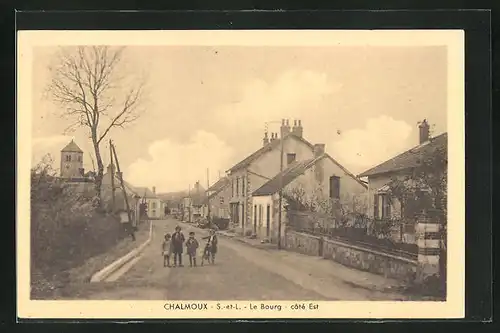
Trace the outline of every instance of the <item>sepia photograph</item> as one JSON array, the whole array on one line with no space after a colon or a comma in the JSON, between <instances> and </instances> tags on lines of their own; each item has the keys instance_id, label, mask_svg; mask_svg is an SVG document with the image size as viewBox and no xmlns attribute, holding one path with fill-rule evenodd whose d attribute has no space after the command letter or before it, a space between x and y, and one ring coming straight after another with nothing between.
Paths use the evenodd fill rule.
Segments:
<instances>
[{"instance_id":1,"label":"sepia photograph","mask_svg":"<svg viewBox=\"0 0 500 333\"><path fill-rule=\"evenodd\" d=\"M464 316L464 130L463 31L359 31L29 31L18 33L18 202L17 239L18 263L18 311L30 317L93 317L129 316L162 318L199 317L415 317Z\"/></svg>"}]
</instances>

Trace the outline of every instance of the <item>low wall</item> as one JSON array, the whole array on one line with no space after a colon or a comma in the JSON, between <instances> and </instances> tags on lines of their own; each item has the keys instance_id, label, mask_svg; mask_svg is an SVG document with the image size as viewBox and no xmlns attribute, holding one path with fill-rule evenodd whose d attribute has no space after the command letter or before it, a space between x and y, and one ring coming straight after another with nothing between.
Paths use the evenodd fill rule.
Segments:
<instances>
[{"instance_id":1,"label":"low wall","mask_svg":"<svg viewBox=\"0 0 500 333\"><path fill-rule=\"evenodd\" d=\"M320 247L321 241L320 237L298 232L287 231L284 238L285 238L282 242L285 249L304 254L309 255L313 255L317 256L320 255Z\"/></svg>"},{"instance_id":2,"label":"low wall","mask_svg":"<svg viewBox=\"0 0 500 333\"><path fill-rule=\"evenodd\" d=\"M417 260L413 260L363 247L329 239L323 239L317 236L287 230L286 234L283 240L285 249L308 255L321 256L326 259L332 260L349 267L370 272L399 280L408 280L415 276L417 269Z\"/></svg>"}]
</instances>

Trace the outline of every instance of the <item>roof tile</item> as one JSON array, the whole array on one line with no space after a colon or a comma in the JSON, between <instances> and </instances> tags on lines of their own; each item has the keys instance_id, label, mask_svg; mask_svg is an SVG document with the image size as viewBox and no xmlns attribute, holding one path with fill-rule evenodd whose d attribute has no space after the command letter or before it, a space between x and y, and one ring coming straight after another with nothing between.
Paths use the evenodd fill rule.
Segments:
<instances>
[{"instance_id":1,"label":"roof tile","mask_svg":"<svg viewBox=\"0 0 500 333\"><path fill-rule=\"evenodd\" d=\"M435 137L426 143L419 145L400 154L395 157L376 166L360 174L359 177L365 177L412 168L417 166L422 157L428 156L434 153L438 148L447 148L447 133L443 133Z\"/></svg>"},{"instance_id":2,"label":"roof tile","mask_svg":"<svg viewBox=\"0 0 500 333\"><path fill-rule=\"evenodd\" d=\"M75 152L84 153L72 139L71 142L66 145L61 151L62 152Z\"/></svg>"}]
</instances>

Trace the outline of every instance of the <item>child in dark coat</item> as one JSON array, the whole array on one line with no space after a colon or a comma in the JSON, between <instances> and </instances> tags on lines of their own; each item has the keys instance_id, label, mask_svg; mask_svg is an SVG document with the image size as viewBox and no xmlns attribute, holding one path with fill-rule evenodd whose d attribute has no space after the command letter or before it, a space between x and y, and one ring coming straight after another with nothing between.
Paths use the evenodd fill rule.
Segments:
<instances>
[{"instance_id":1,"label":"child in dark coat","mask_svg":"<svg viewBox=\"0 0 500 333\"><path fill-rule=\"evenodd\" d=\"M196 261L196 253L199 246L198 242L195 238L195 233L190 231L188 240L186 241L186 245L187 253L189 257L190 265L190 267L197 266Z\"/></svg>"},{"instance_id":2,"label":"child in dark coat","mask_svg":"<svg viewBox=\"0 0 500 333\"><path fill-rule=\"evenodd\" d=\"M177 266L177 262L180 267L184 266L182 264L182 259L183 247L185 240L183 233L182 234L181 229L178 225L175 229L175 231L172 236L172 245L174 256L174 266Z\"/></svg>"}]
</instances>

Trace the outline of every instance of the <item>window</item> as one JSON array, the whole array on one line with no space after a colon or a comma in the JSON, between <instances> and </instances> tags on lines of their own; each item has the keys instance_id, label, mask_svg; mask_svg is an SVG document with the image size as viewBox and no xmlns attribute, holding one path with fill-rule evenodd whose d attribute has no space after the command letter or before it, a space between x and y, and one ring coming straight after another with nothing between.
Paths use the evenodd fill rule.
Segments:
<instances>
[{"instance_id":1,"label":"window","mask_svg":"<svg viewBox=\"0 0 500 333\"><path fill-rule=\"evenodd\" d=\"M66 162L71 162L71 155L66 155L66 159L65 157Z\"/></svg>"},{"instance_id":2,"label":"window","mask_svg":"<svg viewBox=\"0 0 500 333\"><path fill-rule=\"evenodd\" d=\"M374 196L374 218L377 219L386 219L391 218L391 202L390 198L388 194L377 194L375 195Z\"/></svg>"},{"instance_id":3,"label":"window","mask_svg":"<svg viewBox=\"0 0 500 333\"><path fill-rule=\"evenodd\" d=\"M81 162L82 161L82 157L79 155L77 158L78 162Z\"/></svg>"},{"instance_id":4,"label":"window","mask_svg":"<svg viewBox=\"0 0 500 333\"><path fill-rule=\"evenodd\" d=\"M381 199L382 208L381 215L382 219L390 218L391 216L391 204L389 196L386 194L382 194L384 195L380 195Z\"/></svg>"},{"instance_id":5,"label":"window","mask_svg":"<svg viewBox=\"0 0 500 333\"><path fill-rule=\"evenodd\" d=\"M330 198L339 199L340 197L340 177L336 176L331 176L330 179Z\"/></svg>"},{"instance_id":6,"label":"window","mask_svg":"<svg viewBox=\"0 0 500 333\"><path fill-rule=\"evenodd\" d=\"M296 159L296 154L294 153L287 153L287 165L289 165L293 163Z\"/></svg>"},{"instance_id":7,"label":"window","mask_svg":"<svg viewBox=\"0 0 500 333\"><path fill-rule=\"evenodd\" d=\"M242 187L241 185L242 189L242 196L245 196L245 177L242 177Z\"/></svg>"},{"instance_id":8,"label":"window","mask_svg":"<svg viewBox=\"0 0 500 333\"><path fill-rule=\"evenodd\" d=\"M156 209L156 202L152 202L152 205L151 205L153 209Z\"/></svg>"},{"instance_id":9,"label":"window","mask_svg":"<svg viewBox=\"0 0 500 333\"><path fill-rule=\"evenodd\" d=\"M261 205L259 205L259 226L262 226L263 224L263 206Z\"/></svg>"},{"instance_id":10,"label":"window","mask_svg":"<svg viewBox=\"0 0 500 333\"><path fill-rule=\"evenodd\" d=\"M239 195L239 178L236 178L236 194Z\"/></svg>"},{"instance_id":11,"label":"window","mask_svg":"<svg viewBox=\"0 0 500 333\"><path fill-rule=\"evenodd\" d=\"M231 192L233 198L235 195L235 185L234 178L231 182L232 194Z\"/></svg>"}]
</instances>

